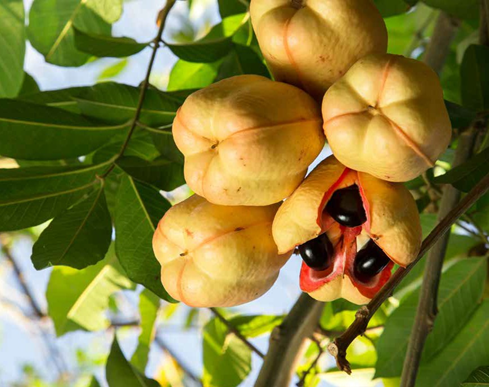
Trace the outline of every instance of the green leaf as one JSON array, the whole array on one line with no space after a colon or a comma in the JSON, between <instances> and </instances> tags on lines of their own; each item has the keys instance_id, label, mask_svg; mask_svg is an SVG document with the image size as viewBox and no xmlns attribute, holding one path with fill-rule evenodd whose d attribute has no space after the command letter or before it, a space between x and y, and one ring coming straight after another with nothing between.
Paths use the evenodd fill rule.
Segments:
<instances>
[{"instance_id":1,"label":"green leaf","mask_svg":"<svg viewBox=\"0 0 489 387\"><path fill-rule=\"evenodd\" d=\"M424 0L422 1L431 7L440 9L458 18L467 19L477 19L479 14L479 0Z\"/></svg>"},{"instance_id":2,"label":"green leaf","mask_svg":"<svg viewBox=\"0 0 489 387\"><path fill-rule=\"evenodd\" d=\"M485 280L487 276L487 259L466 259L452 266L442 277L440 285L438 305L439 311L432 333L428 337L423 355L423 362L428 361L450 343L458 332L463 328L471 314L477 307L481 299L484 289ZM389 317L385 325L385 329L377 345L378 359L376 370L376 377L395 377L401 375L403 362L405 357L416 312L419 298L419 290L409 296ZM457 311L457 318L453 318L453 311Z\"/></svg>"},{"instance_id":3,"label":"green leaf","mask_svg":"<svg viewBox=\"0 0 489 387\"><path fill-rule=\"evenodd\" d=\"M140 293L139 311L141 320L140 324L141 328L141 332L139 338L137 347L131 359L131 363L141 372L144 372L147 364L151 345L154 339L156 331L156 322L160 303L160 299L151 292L146 289Z\"/></svg>"},{"instance_id":4,"label":"green leaf","mask_svg":"<svg viewBox=\"0 0 489 387\"><path fill-rule=\"evenodd\" d=\"M464 129L471 125L475 118L476 118L476 114L470 110L465 108L462 106L455 103L449 101L445 101L446 106L449 114L453 128Z\"/></svg>"},{"instance_id":5,"label":"green leaf","mask_svg":"<svg viewBox=\"0 0 489 387\"><path fill-rule=\"evenodd\" d=\"M117 21L121 17L123 9L123 0L87 0L87 6L101 17L108 23L111 24Z\"/></svg>"},{"instance_id":6,"label":"green leaf","mask_svg":"<svg viewBox=\"0 0 489 387\"><path fill-rule=\"evenodd\" d=\"M183 165L161 158L149 162L138 157L128 156L118 160L117 165L129 175L136 179L150 184L165 191L171 191L186 183L183 176Z\"/></svg>"},{"instance_id":7,"label":"green leaf","mask_svg":"<svg viewBox=\"0 0 489 387\"><path fill-rule=\"evenodd\" d=\"M482 179L489 173L489 148L487 148L479 153L463 164L449 171L445 174L435 178L434 182L438 184L451 184L458 189L464 192L468 192Z\"/></svg>"},{"instance_id":8,"label":"green leaf","mask_svg":"<svg viewBox=\"0 0 489 387\"><path fill-rule=\"evenodd\" d=\"M152 239L158 223L171 205L161 196L157 190L128 176L123 176L117 197L115 218L116 238L116 250L119 261L130 279L135 282L143 285L160 297L170 302L174 301L163 288L160 277L161 268L153 253L152 244Z\"/></svg>"},{"instance_id":9,"label":"green leaf","mask_svg":"<svg viewBox=\"0 0 489 387\"><path fill-rule=\"evenodd\" d=\"M63 110L21 101L4 99L0 101L0 151L1 155L9 157L30 160L44 160L65 159L87 154L107 143L116 134L122 131L127 125L109 126L95 123L81 116Z\"/></svg>"},{"instance_id":10,"label":"green leaf","mask_svg":"<svg viewBox=\"0 0 489 387\"><path fill-rule=\"evenodd\" d=\"M208 34L203 38L197 41L189 43L181 44L165 43L177 57L186 61L197 63L209 63L214 62L228 54L233 47L232 37L235 32L248 20L248 16L240 14L227 17L220 23L212 28Z\"/></svg>"},{"instance_id":11,"label":"green leaf","mask_svg":"<svg viewBox=\"0 0 489 387\"><path fill-rule=\"evenodd\" d=\"M239 339L234 334L230 334L227 327L219 320L214 318L208 322L204 328L203 337L203 347L204 369L203 381L205 386L222 387L236 387L245 379L251 370L251 350Z\"/></svg>"},{"instance_id":12,"label":"green leaf","mask_svg":"<svg viewBox=\"0 0 489 387\"><path fill-rule=\"evenodd\" d=\"M32 94L20 95L17 99L24 101L42 105L45 105L65 110L74 113L80 114L81 112L76 101L73 97L78 95L89 87L74 87L72 88L62 89L58 90L44 91Z\"/></svg>"},{"instance_id":13,"label":"green leaf","mask_svg":"<svg viewBox=\"0 0 489 387\"><path fill-rule=\"evenodd\" d=\"M6 169L0 170L0 191L2 195L0 199L0 231L8 231L17 230L38 225L58 215L90 191L97 182L96 174L103 172L110 163L106 162L102 164L79 167L75 166L59 167L34 167L14 169Z\"/></svg>"},{"instance_id":14,"label":"green leaf","mask_svg":"<svg viewBox=\"0 0 489 387\"><path fill-rule=\"evenodd\" d=\"M95 264L105 257L111 242L112 224L105 197L103 187L101 186L84 200L55 218L42 233L34 245L31 259L35 268L39 270L54 265L61 265L79 269Z\"/></svg>"},{"instance_id":15,"label":"green leaf","mask_svg":"<svg viewBox=\"0 0 489 387\"><path fill-rule=\"evenodd\" d=\"M46 293L49 315L53 320L57 335L60 336L68 332L81 329L89 331L96 331L106 329L110 324L105 312L108 307L110 295L121 290L133 288L134 284L116 269L117 262L113 253L109 252L107 259L100 262L94 266L88 267L82 270L73 269L68 267L55 267L52 271Z\"/></svg>"},{"instance_id":16,"label":"green leaf","mask_svg":"<svg viewBox=\"0 0 489 387\"><path fill-rule=\"evenodd\" d=\"M466 51L462 62L461 69L462 84L461 87L462 99L464 106L475 111L480 111L489 109L489 73L487 70L487 63L489 63L489 48L481 45L471 45Z\"/></svg>"},{"instance_id":17,"label":"green leaf","mask_svg":"<svg viewBox=\"0 0 489 387\"><path fill-rule=\"evenodd\" d=\"M249 1L245 0L218 0L219 10L220 14L223 19L229 16L240 14L247 12L249 5ZM246 4L244 3L248 3L248 7Z\"/></svg>"},{"instance_id":18,"label":"green leaf","mask_svg":"<svg viewBox=\"0 0 489 387\"><path fill-rule=\"evenodd\" d=\"M422 45L422 41L413 46L413 39L422 26L428 22L427 30L429 31L431 26L436 19L432 14L433 10L425 5L420 3L410 12L390 17L384 20L386 24L389 36L388 43L388 53L410 56L416 48Z\"/></svg>"},{"instance_id":19,"label":"green leaf","mask_svg":"<svg viewBox=\"0 0 489 387\"><path fill-rule=\"evenodd\" d=\"M375 4L384 18L408 12L412 6L408 4L402 0L374 0Z\"/></svg>"},{"instance_id":20,"label":"green leaf","mask_svg":"<svg viewBox=\"0 0 489 387\"><path fill-rule=\"evenodd\" d=\"M216 77L218 73L218 68L222 61L218 61L213 63L194 63L181 60L178 60L172 69L170 76L168 87L169 91L185 89L199 89L210 85Z\"/></svg>"},{"instance_id":21,"label":"green leaf","mask_svg":"<svg viewBox=\"0 0 489 387\"><path fill-rule=\"evenodd\" d=\"M126 69L129 62L127 58L124 58L105 68L99 75L97 79L97 82L104 82L108 80L108 79L112 79L118 76L119 75Z\"/></svg>"},{"instance_id":22,"label":"green leaf","mask_svg":"<svg viewBox=\"0 0 489 387\"><path fill-rule=\"evenodd\" d=\"M462 384L463 387L478 387L489 386L489 366L484 366L486 367L480 367L473 371L470 375Z\"/></svg>"},{"instance_id":23,"label":"green leaf","mask_svg":"<svg viewBox=\"0 0 489 387\"><path fill-rule=\"evenodd\" d=\"M98 381L95 376L92 376L90 383L88 386L89 387L100 387L100 385Z\"/></svg>"},{"instance_id":24,"label":"green leaf","mask_svg":"<svg viewBox=\"0 0 489 387\"><path fill-rule=\"evenodd\" d=\"M106 376L109 387L159 387L159 383L152 379L146 377L127 361L122 352L117 340L117 337L115 336L107 362L106 367Z\"/></svg>"},{"instance_id":25,"label":"green leaf","mask_svg":"<svg viewBox=\"0 0 489 387\"><path fill-rule=\"evenodd\" d=\"M237 316L229 319L230 324L231 324L244 336L248 338L252 338L257 337L270 332L277 326L281 324L283 320L284 316L264 315L258 315L246 316Z\"/></svg>"},{"instance_id":26,"label":"green leaf","mask_svg":"<svg viewBox=\"0 0 489 387\"><path fill-rule=\"evenodd\" d=\"M148 46L148 43L139 43L132 38L124 37L115 37L104 35L85 32L79 30L75 28L74 31L74 39L76 48L81 51L98 57L127 57L138 53Z\"/></svg>"},{"instance_id":27,"label":"green leaf","mask_svg":"<svg viewBox=\"0 0 489 387\"><path fill-rule=\"evenodd\" d=\"M489 355L487 349L487 344L489 341L489 320L487 317L489 314L489 301L485 300L477 309L473 314L468 322L449 345L435 358L431 362L423 364L420 369L417 381L417 386L424 387L458 387L470 374L473 369L486 364L489 360ZM464 316L456 309L453 310L457 310L457 318Z\"/></svg>"},{"instance_id":28,"label":"green leaf","mask_svg":"<svg viewBox=\"0 0 489 387\"><path fill-rule=\"evenodd\" d=\"M140 92L139 88L117 83L109 82L96 85L90 88L86 88L74 97L78 104L83 114L111 124L122 124L131 120L135 116ZM184 103L184 98L173 93L166 93L153 89L147 91L139 121L147 125L154 126L160 126L167 125L172 123L178 109Z\"/></svg>"},{"instance_id":29,"label":"green leaf","mask_svg":"<svg viewBox=\"0 0 489 387\"><path fill-rule=\"evenodd\" d=\"M249 47L238 44L234 44L233 48L223 61L220 67L216 81L238 75L249 74L255 74L270 78L270 74L267 68L256 52Z\"/></svg>"},{"instance_id":30,"label":"green leaf","mask_svg":"<svg viewBox=\"0 0 489 387\"><path fill-rule=\"evenodd\" d=\"M40 89L37 83L33 77L29 74L26 72L24 75L24 79L20 90L17 96L17 98L20 96L35 94L40 93Z\"/></svg>"},{"instance_id":31,"label":"green leaf","mask_svg":"<svg viewBox=\"0 0 489 387\"><path fill-rule=\"evenodd\" d=\"M25 44L26 37L25 30L25 18L23 0L7 0L0 2L0 94L0 98L11 98L16 96L20 90L24 79L24 66Z\"/></svg>"},{"instance_id":32,"label":"green leaf","mask_svg":"<svg viewBox=\"0 0 489 387\"><path fill-rule=\"evenodd\" d=\"M172 161L183 165L184 161L184 156L177 147L172 134L170 131L165 130L153 131L152 129L151 134L155 146L158 150L162 156Z\"/></svg>"},{"instance_id":33,"label":"green leaf","mask_svg":"<svg viewBox=\"0 0 489 387\"><path fill-rule=\"evenodd\" d=\"M102 19L99 15L89 8L86 0L66 0L62 1L42 0L35 0L32 5L29 15L29 22L28 33L29 39L34 48L44 55L47 62L62 66L80 66L87 62L90 56L77 50L75 46L74 37L74 27L84 31L91 31L89 33L110 35L111 30L111 26ZM96 1L101 0L91 0L92 4Z\"/></svg>"}]
</instances>

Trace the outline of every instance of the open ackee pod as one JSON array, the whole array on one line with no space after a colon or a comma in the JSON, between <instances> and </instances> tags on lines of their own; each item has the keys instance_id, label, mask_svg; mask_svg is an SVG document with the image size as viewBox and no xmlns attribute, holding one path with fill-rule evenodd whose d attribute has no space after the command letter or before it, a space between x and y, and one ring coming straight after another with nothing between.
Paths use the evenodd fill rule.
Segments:
<instances>
[{"instance_id":1,"label":"open ackee pod","mask_svg":"<svg viewBox=\"0 0 489 387\"><path fill-rule=\"evenodd\" d=\"M304 262L300 274L300 283L301 289L320 301L329 301L342 297L356 304L367 303L389 279L394 263L404 267L416 258L420 248L422 236L419 215L414 199L408 190L401 184L384 181L367 174L348 169L332 156L318 165L288 200L280 207L273 224L273 236L281 254L299 247L302 256L316 252L315 259L322 261L313 269ZM345 218L342 212L346 202L346 207L354 207L359 216L355 215ZM353 225L344 225L350 221Z\"/></svg>"},{"instance_id":2,"label":"open ackee pod","mask_svg":"<svg viewBox=\"0 0 489 387\"><path fill-rule=\"evenodd\" d=\"M279 204L261 207L227 206L214 205L198 195L193 196L171 208L160 221L153 237L153 250L161 266L161 280L165 288L172 297L192 307L229 307L249 302L261 296L273 285L282 267L292 253L279 254L272 236L272 223Z\"/></svg>"}]
</instances>

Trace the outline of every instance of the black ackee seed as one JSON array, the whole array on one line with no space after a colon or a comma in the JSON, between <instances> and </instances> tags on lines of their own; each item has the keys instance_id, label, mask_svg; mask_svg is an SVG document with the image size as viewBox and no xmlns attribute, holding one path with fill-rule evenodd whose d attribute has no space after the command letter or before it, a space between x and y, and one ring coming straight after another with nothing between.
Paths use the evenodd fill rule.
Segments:
<instances>
[{"instance_id":1,"label":"black ackee seed","mask_svg":"<svg viewBox=\"0 0 489 387\"><path fill-rule=\"evenodd\" d=\"M354 271L355 277L364 282L368 282L372 278L381 272L390 263L390 259L371 239L364 248L357 253L354 263Z\"/></svg>"},{"instance_id":2,"label":"black ackee seed","mask_svg":"<svg viewBox=\"0 0 489 387\"><path fill-rule=\"evenodd\" d=\"M313 269L318 271L322 271L328 269L331 264L334 251L332 244L326 235L327 234L323 234L318 237L314 239L307 242L299 247L300 254L306 265Z\"/></svg>"},{"instance_id":3,"label":"black ackee seed","mask_svg":"<svg viewBox=\"0 0 489 387\"><path fill-rule=\"evenodd\" d=\"M365 211L363 207L362 199L357 185L353 185L349 187L335 191L328 203L327 202L326 210L333 218L337 222L342 225L348 227L356 227L362 225L367 220Z\"/></svg>"}]
</instances>

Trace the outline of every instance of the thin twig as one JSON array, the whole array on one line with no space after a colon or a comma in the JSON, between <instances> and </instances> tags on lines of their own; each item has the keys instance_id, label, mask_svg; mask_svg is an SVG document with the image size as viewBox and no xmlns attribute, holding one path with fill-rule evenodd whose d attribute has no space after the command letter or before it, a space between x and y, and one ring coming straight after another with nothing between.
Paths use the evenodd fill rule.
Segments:
<instances>
[{"instance_id":1,"label":"thin twig","mask_svg":"<svg viewBox=\"0 0 489 387\"><path fill-rule=\"evenodd\" d=\"M46 315L37 302L33 292L31 290L28 285L20 268L8 247L8 242L4 234L0 234L1 251L10 263L15 273L17 280L28 300L32 310L38 319L42 319L46 317Z\"/></svg>"},{"instance_id":2,"label":"thin twig","mask_svg":"<svg viewBox=\"0 0 489 387\"><path fill-rule=\"evenodd\" d=\"M131 125L124 143L123 144L113 163L109 167L99 178L104 179L114 170L116 163L123 155L128 146L132 136L137 126L138 121L140 117L145 98L149 85L149 81L152 70L163 33L168 15L177 0L167 0L164 8L160 11L159 18L160 23L157 35L153 41L154 45L150 61L147 69L146 76L141 86L141 88L138 103L135 114L132 120Z\"/></svg>"},{"instance_id":3,"label":"thin twig","mask_svg":"<svg viewBox=\"0 0 489 387\"><path fill-rule=\"evenodd\" d=\"M216 308L210 308L211 311L228 329L231 332L237 337L256 354L263 359L265 356L262 352L241 334L238 329L231 324Z\"/></svg>"},{"instance_id":4,"label":"thin twig","mask_svg":"<svg viewBox=\"0 0 489 387\"><path fill-rule=\"evenodd\" d=\"M473 216L469 214L465 214L463 217L476 231L476 235L480 237L482 241L486 244L489 243L489 237L487 234L483 229L473 217Z\"/></svg>"},{"instance_id":5,"label":"thin twig","mask_svg":"<svg viewBox=\"0 0 489 387\"><path fill-rule=\"evenodd\" d=\"M315 342L318 347L318 354L305 372L303 372L299 381L296 385L298 386L296 387L303 387L305 383L305 381L307 377L312 371L316 366L320 359L324 353L324 349L322 347L320 342Z\"/></svg>"},{"instance_id":6,"label":"thin twig","mask_svg":"<svg viewBox=\"0 0 489 387\"><path fill-rule=\"evenodd\" d=\"M172 358L175 360L175 361L188 377L200 386L202 386L202 382L200 378L195 375L185 364L176 354L165 342L161 337L157 335L155 339L156 344L165 352Z\"/></svg>"},{"instance_id":7,"label":"thin twig","mask_svg":"<svg viewBox=\"0 0 489 387\"><path fill-rule=\"evenodd\" d=\"M433 246L471 206L487 192L489 191L489 175L488 175L476 185L434 229L423 242L420 252L415 261L405 268L399 268L385 285L367 305L362 307L356 314L355 320L343 334L337 338L328 346L328 350L336 359L338 368L348 373L352 372L346 357L346 350L356 337L364 333L370 320L383 303L388 299L399 284Z\"/></svg>"},{"instance_id":8,"label":"thin twig","mask_svg":"<svg viewBox=\"0 0 489 387\"><path fill-rule=\"evenodd\" d=\"M11 253L9 246L9 241L5 234L0 234L1 251L14 270L15 276L33 311L36 318L37 326L41 334L42 341L46 347L48 352L50 352L50 357L61 378L66 371L67 367L55 343L51 339L50 333L46 332L43 326L43 322L46 321L47 315L38 304L34 295L34 294L27 283L20 267Z\"/></svg>"}]
</instances>

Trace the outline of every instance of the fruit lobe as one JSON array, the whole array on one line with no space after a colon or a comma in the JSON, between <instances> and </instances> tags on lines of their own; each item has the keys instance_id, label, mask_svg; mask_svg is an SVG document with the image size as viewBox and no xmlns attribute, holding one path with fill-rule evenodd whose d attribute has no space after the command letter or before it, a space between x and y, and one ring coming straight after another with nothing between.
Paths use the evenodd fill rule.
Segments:
<instances>
[{"instance_id":1,"label":"fruit lobe","mask_svg":"<svg viewBox=\"0 0 489 387\"><path fill-rule=\"evenodd\" d=\"M320 101L325 91L351 67L357 60L370 53L385 53L387 49L387 30L381 15L371 0L252 0L250 10L253 26L263 54L273 73L276 80L292 84L302 88Z\"/></svg>"},{"instance_id":2,"label":"fruit lobe","mask_svg":"<svg viewBox=\"0 0 489 387\"><path fill-rule=\"evenodd\" d=\"M395 55L369 55L359 61L336 83L326 93L323 100L322 110L324 119L324 130L330 146L338 160L350 168L367 173L384 180L399 182L411 180L433 166L438 157L446 150L451 138L451 124L443 99L443 91L436 73L422 62Z\"/></svg>"},{"instance_id":3,"label":"fruit lobe","mask_svg":"<svg viewBox=\"0 0 489 387\"><path fill-rule=\"evenodd\" d=\"M272 227L274 240L277 244L280 253L288 252L325 232L334 247L334 267L324 272L314 270L303 263L301 274L301 288L312 296L322 301L327 301L342 297L356 303L363 303L369 300L391 276L390 271L395 263L405 267L417 257L421 243L421 229L418 211L414 200L409 192L402 184L386 182L367 174L348 169L332 156L318 165L291 197L286 200L277 213ZM359 226L347 227L339 224L325 209L335 192L355 184L358 186L366 216L366 222ZM392 260L385 269L365 283L355 276L354 265L357 254L357 246L361 245L360 240L370 239Z\"/></svg>"},{"instance_id":4,"label":"fruit lobe","mask_svg":"<svg viewBox=\"0 0 489 387\"><path fill-rule=\"evenodd\" d=\"M274 283L281 268L292 253L278 254L271 232L271 227L278 205L262 207L242 207L213 205L201 197L194 195L183 202L172 207L161 220L154 235L153 248L156 256L161 265L161 279L164 287L172 297L192 307L217 307L234 306L254 300L266 292Z\"/></svg>"},{"instance_id":5,"label":"fruit lobe","mask_svg":"<svg viewBox=\"0 0 489 387\"><path fill-rule=\"evenodd\" d=\"M189 96L178 112L173 125L173 136L178 147L185 156L185 176L187 183L192 190L212 203L226 205L267 205L278 202L290 195L302 181L309 165L319 154L324 145L325 138L321 128L321 119L319 107L311 97L296 87L253 75L242 75L220 81Z\"/></svg>"}]
</instances>

